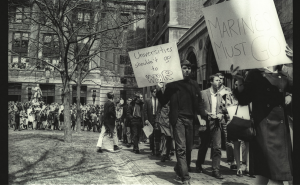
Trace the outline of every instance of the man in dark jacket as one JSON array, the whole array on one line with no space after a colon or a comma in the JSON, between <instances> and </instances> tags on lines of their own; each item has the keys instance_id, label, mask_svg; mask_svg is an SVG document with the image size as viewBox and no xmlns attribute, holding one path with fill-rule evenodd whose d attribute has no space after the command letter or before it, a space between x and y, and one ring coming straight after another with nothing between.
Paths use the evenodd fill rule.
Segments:
<instances>
[{"instance_id":1,"label":"man in dark jacket","mask_svg":"<svg viewBox=\"0 0 300 185\"><path fill-rule=\"evenodd\" d=\"M127 143L127 147L131 147L131 124L130 119L127 118L127 113L128 107L129 107L132 100L132 98L128 98L126 103L123 107L123 111L122 120L124 124L124 128L125 127L123 132L124 136L124 143Z\"/></svg>"},{"instance_id":2,"label":"man in dark jacket","mask_svg":"<svg viewBox=\"0 0 300 185\"><path fill-rule=\"evenodd\" d=\"M19 110L16 108L14 112L15 120L15 127L14 131L18 129L20 131L21 131L20 126L20 119Z\"/></svg>"},{"instance_id":3,"label":"man in dark jacket","mask_svg":"<svg viewBox=\"0 0 300 185\"><path fill-rule=\"evenodd\" d=\"M114 151L119 151L120 149L118 146L118 141L116 127L115 122L116 118L116 114L115 105L113 100L114 96L113 92L108 92L107 95L108 101L105 103L104 108L104 124L102 127L100 135L98 140L97 147L98 147L97 152L101 153L103 152L101 148L102 146L102 142L106 131L106 127L108 127L111 132L113 139L114 147Z\"/></svg>"},{"instance_id":4,"label":"man in dark jacket","mask_svg":"<svg viewBox=\"0 0 300 185\"><path fill-rule=\"evenodd\" d=\"M184 79L179 81L168 83L165 88L164 93L160 89L163 88L163 83L158 84L157 92L156 96L163 107L166 104L170 101L170 110L169 117L170 123L173 127L173 132L175 144L176 152L177 162L174 169L177 175L177 180L182 180L184 184L189 184L190 177L188 171L190 171L191 154L193 143L193 122L200 119L200 102L201 98L199 86L196 81L190 79L191 71L191 65L189 61L186 60L181 62L181 66Z\"/></svg>"},{"instance_id":5,"label":"man in dark jacket","mask_svg":"<svg viewBox=\"0 0 300 185\"><path fill-rule=\"evenodd\" d=\"M151 93L152 97L148 98L145 100L144 111L145 124L151 124L153 128L154 128L153 133L149 136L150 144L151 155L155 155L155 153L158 157L159 153L160 133L160 130L158 129L154 129L157 128L158 126L154 124L156 119L158 107L160 106L159 103L158 99L156 97L156 90L155 88L151 88Z\"/></svg>"},{"instance_id":6,"label":"man in dark jacket","mask_svg":"<svg viewBox=\"0 0 300 185\"><path fill-rule=\"evenodd\" d=\"M138 145L139 141L139 138L143 124L144 115L143 112L143 105L144 103L142 99L142 94L138 93L136 93L134 99L129 106L127 110L127 118L130 120L132 129L133 139L132 137L133 143L133 152L136 152L134 153L138 154L140 153Z\"/></svg>"}]
</instances>

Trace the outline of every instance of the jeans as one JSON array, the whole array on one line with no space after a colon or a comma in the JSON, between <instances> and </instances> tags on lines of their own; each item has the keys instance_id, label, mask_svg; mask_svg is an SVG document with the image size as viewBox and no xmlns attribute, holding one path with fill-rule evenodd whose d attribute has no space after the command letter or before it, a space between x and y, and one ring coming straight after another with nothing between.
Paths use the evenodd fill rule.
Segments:
<instances>
[{"instance_id":1,"label":"jeans","mask_svg":"<svg viewBox=\"0 0 300 185\"><path fill-rule=\"evenodd\" d=\"M213 172L218 172L220 168L221 152L221 130L220 128L212 130L211 132L208 128L206 131L202 132L199 133L201 141L200 147L198 151L197 161L196 162L196 166L198 167L203 164L204 164L206 154L211 140L212 142L212 147L211 151L212 155L212 166Z\"/></svg>"},{"instance_id":2,"label":"jeans","mask_svg":"<svg viewBox=\"0 0 300 185\"><path fill-rule=\"evenodd\" d=\"M142 119L140 118L133 118L133 121L131 123L133 138L132 137L133 143L133 149L135 150L139 150L138 143L139 143L139 139L142 127Z\"/></svg>"},{"instance_id":3,"label":"jeans","mask_svg":"<svg viewBox=\"0 0 300 185\"><path fill-rule=\"evenodd\" d=\"M174 137L176 154L177 162L174 169L177 175L181 177L182 181L186 181L190 179L190 177L188 171L188 167L190 163L190 158L192 149L193 139L193 117L188 118L184 116L180 115L179 114L176 125L173 126L173 133Z\"/></svg>"},{"instance_id":4,"label":"jeans","mask_svg":"<svg viewBox=\"0 0 300 185\"><path fill-rule=\"evenodd\" d=\"M111 133L113 138L113 143L114 145L118 145L118 141L116 127L114 126L109 126L109 129L111 129ZM97 144L97 147L102 147L102 144L104 136L106 131L106 128L103 124L101 131Z\"/></svg>"}]
</instances>

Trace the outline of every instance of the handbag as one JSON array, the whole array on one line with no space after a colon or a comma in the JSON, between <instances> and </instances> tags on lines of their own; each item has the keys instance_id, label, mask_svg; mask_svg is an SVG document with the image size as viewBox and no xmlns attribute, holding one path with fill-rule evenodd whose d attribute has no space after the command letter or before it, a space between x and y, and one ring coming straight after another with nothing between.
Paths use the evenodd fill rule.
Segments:
<instances>
[{"instance_id":1,"label":"handbag","mask_svg":"<svg viewBox=\"0 0 300 185\"><path fill-rule=\"evenodd\" d=\"M251 141L255 138L256 134L255 127L254 129L254 124L249 104L248 103L248 107L250 118L250 120L247 120L236 116L238 109L239 105L238 103L237 108L235 114L233 117L233 118L227 126L227 130L228 136L234 139L239 139L247 142Z\"/></svg>"}]
</instances>

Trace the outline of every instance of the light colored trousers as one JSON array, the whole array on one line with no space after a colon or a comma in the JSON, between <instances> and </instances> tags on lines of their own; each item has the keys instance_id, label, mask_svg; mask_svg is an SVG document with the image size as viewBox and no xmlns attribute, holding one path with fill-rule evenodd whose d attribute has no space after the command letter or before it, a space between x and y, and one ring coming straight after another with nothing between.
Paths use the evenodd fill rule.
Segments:
<instances>
[{"instance_id":1,"label":"light colored trousers","mask_svg":"<svg viewBox=\"0 0 300 185\"><path fill-rule=\"evenodd\" d=\"M97 143L97 147L102 147L103 139L106 131L106 127L103 125L101 129L101 132ZM113 138L113 143L114 145L118 145L118 141L117 134L116 125L115 127L114 125L113 130L111 133Z\"/></svg>"}]
</instances>

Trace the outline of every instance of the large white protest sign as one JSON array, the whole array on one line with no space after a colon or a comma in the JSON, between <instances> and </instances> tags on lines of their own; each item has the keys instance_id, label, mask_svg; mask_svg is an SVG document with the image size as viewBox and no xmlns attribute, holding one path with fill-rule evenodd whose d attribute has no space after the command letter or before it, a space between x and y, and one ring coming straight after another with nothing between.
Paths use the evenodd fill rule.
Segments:
<instances>
[{"instance_id":1,"label":"large white protest sign","mask_svg":"<svg viewBox=\"0 0 300 185\"><path fill-rule=\"evenodd\" d=\"M144 87L156 85L159 82L165 82L167 83L175 81L182 80L183 76L181 70L181 66L176 43L169 43L146 48L129 52L129 54L132 66L138 86L139 87Z\"/></svg>"},{"instance_id":2,"label":"large white protest sign","mask_svg":"<svg viewBox=\"0 0 300 185\"><path fill-rule=\"evenodd\" d=\"M286 43L278 17L273 0L231 0L219 4L213 5L203 9L206 23L211 42L217 62L219 70L229 70L231 65L240 66L240 69L245 69L258 68L290 63L293 62L286 56L285 51Z\"/></svg>"}]
</instances>

